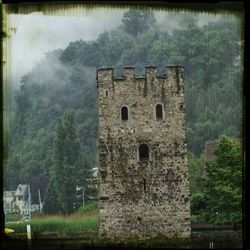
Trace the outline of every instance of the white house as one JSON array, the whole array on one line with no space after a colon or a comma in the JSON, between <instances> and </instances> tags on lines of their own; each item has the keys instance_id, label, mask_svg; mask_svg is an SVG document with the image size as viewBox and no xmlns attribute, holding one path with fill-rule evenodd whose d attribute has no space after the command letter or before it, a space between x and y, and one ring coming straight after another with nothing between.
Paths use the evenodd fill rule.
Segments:
<instances>
[{"instance_id":1,"label":"white house","mask_svg":"<svg viewBox=\"0 0 250 250\"><path fill-rule=\"evenodd\" d=\"M15 192L17 191L4 191L3 199L4 205L4 211L5 215L7 213L11 213L12 211L12 203L14 199L15 195Z\"/></svg>"},{"instance_id":2,"label":"white house","mask_svg":"<svg viewBox=\"0 0 250 250\"><path fill-rule=\"evenodd\" d=\"M20 212L20 213L22 216L25 212L25 208L27 207L28 197L29 199L28 190L28 185L26 184L19 184L19 185L15 193L15 195L12 204L13 212Z\"/></svg>"}]
</instances>

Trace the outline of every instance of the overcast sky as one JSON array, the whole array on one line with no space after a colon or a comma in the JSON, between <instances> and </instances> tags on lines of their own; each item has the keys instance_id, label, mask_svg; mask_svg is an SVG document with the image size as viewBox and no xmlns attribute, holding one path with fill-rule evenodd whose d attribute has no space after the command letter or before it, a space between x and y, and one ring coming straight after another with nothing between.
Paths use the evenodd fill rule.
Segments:
<instances>
[{"instance_id":1,"label":"overcast sky","mask_svg":"<svg viewBox=\"0 0 250 250\"><path fill-rule=\"evenodd\" d=\"M12 14L8 15L8 33L10 36L10 41L9 45L11 49L12 83L19 85L21 77L22 76L30 71L37 61L38 61L44 57L46 52L60 48L64 49L72 41L80 40L80 39L89 41L97 38L100 33L111 30L122 24L123 13L129 9L127 8L120 9L102 8L94 9L86 11L83 7L81 10L70 15L62 15L64 14L53 16L45 15L41 12L37 12L26 15L16 14ZM158 22L163 29L171 29L178 18L184 12L176 13L170 13L162 11L158 11L154 13ZM220 18L220 15L202 14L199 15L199 20L200 24L204 24L210 21Z\"/></svg>"},{"instance_id":2,"label":"overcast sky","mask_svg":"<svg viewBox=\"0 0 250 250\"><path fill-rule=\"evenodd\" d=\"M9 15L8 29L11 33L11 41L9 45L11 48L11 53L12 79L15 84L18 84L22 75L29 72L35 64L38 61L44 57L46 52L61 48L66 48L69 42L82 39L85 40L92 40L97 38L99 34L106 30L108 31L121 24L121 18L125 10L118 10L98 9L90 13L73 16L47 16L40 13L34 13L26 15Z\"/></svg>"}]
</instances>

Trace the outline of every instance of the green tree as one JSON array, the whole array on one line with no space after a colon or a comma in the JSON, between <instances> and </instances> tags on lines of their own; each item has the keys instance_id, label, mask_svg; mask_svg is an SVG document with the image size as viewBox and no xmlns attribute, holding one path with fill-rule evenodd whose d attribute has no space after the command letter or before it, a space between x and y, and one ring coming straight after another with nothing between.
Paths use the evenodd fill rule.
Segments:
<instances>
[{"instance_id":1,"label":"green tree","mask_svg":"<svg viewBox=\"0 0 250 250\"><path fill-rule=\"evenodd\" d=\"M40 193L41 201L44 202L45 197L48 185L49 179L46 175L38 174L40 175L35 175L30 179L28 183L30 186L31 195L32 203L37 204L39 204L39 200L38 191L40 191Z\"/></svg>"},{"instance_id":2,"label":"green tree","mask_svg":"<svg viewBox=\"0 0 250 250\"><path fill-rule=\"evenodd\" d=\"M218 147L214 154L214 160L209 163L208 168L208 179L205 193L206 199L206 220L211 223L218 224L227 224L240 225L242 222L242 180L243 160L241 146L239 142L233 141L225 136L221 136Z\"/></svg>"},{"instance_id":3,"label":"green tree","mask_svg":"<svg viewBox=\"0 0 250 250\"><path fill-rule=\"evenodd\" d=\"M60 203L57 196L55 183L55 179L56 178L52 177L48 186L44 201L43 212L46 214L57 214L61 212L62 210Z\"/></svg>"},{"instance_id":4,"label":"green tree","mask_svg":"<svg viewBox=\"0 0 250 250\"><path fill-rule=\"evenodd\" d=\"M201 155L200 158L197 158L193 153L189 152L188 155L189 167L190 185L190 190L191 194L194 194L203 190L204 184L202 177L205 162L204 159L204 155Z\"/></svg>"},{"instance_id":5,"label":"green tree","mask_svg":"<svg viewBox=\"0 0 250 250\"><path fill-rule=\"evenodd\" d=\"M203 212L205 208L204 182L204 180L202 177L205 161L204 162L204 157L203 153L198 159L194 154L190 152L188 153L189 169L190 190L191 196L191 209L192 219L195 220L195 219L200 221L203 220Z\"/></svg>"},{"instance_id":6,"label":"green tree","mask_svg":"<svg viewBox=\"0 0 250 250\"><path fill-rule=\"evenodd\" d=\"M85 174L83 153L82 152L80 141L77 135L76 128L74 111L66 111L63 120L59 120L56 131L54 142L54 150L53 165L51 173L51 178L55 181L51 192L55 192L57 199L60 204L60 209L63 214L68 214L73 212L76 201L76 186L78 185L85 184L87 176Z\"/></svg>"},{"instance_id":7,"label":"green tree","mask_svg":"<svg viewBox=\"0 0 250 250\"><path fill-rule=\"evenodd\" d=\"M204 221L204 212L206 208L206 198L204 192L199 192L199 191L197 192L192 194L191 199L191 210L192 220L202 222L200 221Z\"/></svg>"},{"instance_id":8,"label":"green tree","mask_svg":"<svg viewBox=\"0 0 250 250\"><path fill-rule=\"evenodd\" d=\"M156 20L153 13L152 12L134 9L130 9L128 12L124 13L122 21L124 26L125 31L129 34L135 37L137 37L138 34L144 32L154 26L155 26L156 22Z\"/></svg>"}]
</instances>

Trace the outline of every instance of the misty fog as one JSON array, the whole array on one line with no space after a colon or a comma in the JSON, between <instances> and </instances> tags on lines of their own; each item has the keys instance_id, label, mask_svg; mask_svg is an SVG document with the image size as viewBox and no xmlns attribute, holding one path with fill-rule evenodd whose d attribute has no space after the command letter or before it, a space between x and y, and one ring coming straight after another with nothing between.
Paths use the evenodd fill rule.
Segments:
<instances>
[{"instance_id":1,"label":"misty fog","mask_svg":"<svg viewBox=\"0 0 250 250\"><path fill-rule=\"evenodd\" d=\"M84 41L88 41L96 39L98 35L105 31L109 31L120 25L121 25L123 15L129 8L114 9L100 8L89 11L87 12L84 8L80 11L75 11L74 16L71 11L69 16L65 10L64 16L63 14L51 16L45 15L41 12L35 12L27 15L19 14L10 14L8 17L8 29L11 39L9 44L11 52L11 71L12 83L15 87L20 85L20 81L22 76L31 71L35 64L39 62L45 55L45 53L56 49L64 49L70 42L82 39ZM160 29L169 32L178 27L178 23L181 18L189 12L180 12L154 11L155 17ZM204 25L212 20L214 21L221 18L221 15L202 13L193 13L193 15L197 17L199 25Z\"/></svg>"}]
</instances>

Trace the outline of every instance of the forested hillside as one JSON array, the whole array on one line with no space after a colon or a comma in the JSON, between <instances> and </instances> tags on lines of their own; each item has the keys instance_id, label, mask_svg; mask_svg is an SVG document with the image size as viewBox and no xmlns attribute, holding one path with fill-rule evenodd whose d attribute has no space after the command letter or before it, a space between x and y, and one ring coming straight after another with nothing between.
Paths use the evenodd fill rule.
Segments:
<instances>
[{"instance_id":1,"label":"forested hillside","mask_svg":"<svg viewBox=\"0 0 250 250\"><path fill-rule=\"evenodd\" d=\"M160 29L152 13L143 13L130 11L124 14L123 25L110 32L104 32L94 41L73 41L64 49L47 53L43 60L36 64L32 71L23 76L21 88L14 95L13 106L10 111L9 146L9 163L5 172L4 185L6 189L15 189L19 183L36 183L37 188L40 187L43 198L48 185L53 158L53 141L58 121L67 109L75 110L76 122L84 157L86 161L84 164L90 167L95 167L96 142L98 127L97 96L96 83L96 69L100 67L114 66L116 76L122 75L123 66L131 65L135 66L137 75L144 74L144 66L149 65L156 65L160 74L164 74L166 64L179 64L184 66L185 74L185 95L188 148L193 157L200 158L207 140L216 139L223 134L233 138L241 138L242 102L241 98L242 84L242 70L240 66L241 37L239 23L225 18L201 27L197 25L197 20L189 16L182 20L178 27L170 33Z\"/></svg>"}]
</instances>

